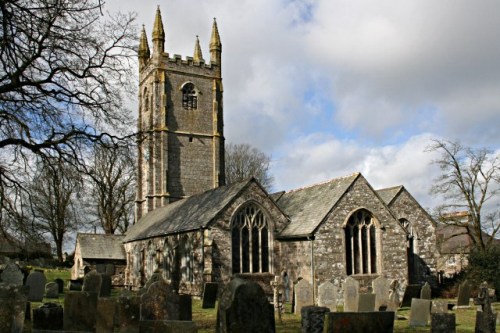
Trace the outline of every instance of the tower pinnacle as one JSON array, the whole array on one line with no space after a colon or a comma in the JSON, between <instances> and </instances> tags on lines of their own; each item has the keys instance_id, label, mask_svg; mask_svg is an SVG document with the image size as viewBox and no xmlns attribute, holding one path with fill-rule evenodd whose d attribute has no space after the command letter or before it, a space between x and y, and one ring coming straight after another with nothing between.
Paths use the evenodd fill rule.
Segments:
<instances>
[{"instance_id":1,"label":"tower pinnacle","mask_svg":"<svg viewBox=\"0 0 500 333\"><path fill-rule=\"evenodd\" d=\"M143 24L142 28L139 45L138 54L140 68L142 68L150 57L150 51L146 34L144 25Z\"/></svg>"},{"instance_id":2,"label":"tower pinnacle","mask_svg":"<svg viewBox=\"0 0 500 333\"><path fill-rule=\"evenodd\" d=\"M164 51L165 34L163 26L161 14L159 6L158 5L156 12L152 35L153 47L153 52L154 54L163 53Z\"/></svg>"},{"instance_id":3,"label":"tower pinnacle","mask_svg":"<svg viewBox=\"0 0 500 333\"><path fill-rule=\"evenodd\" d=\"M219 73L220 76L221 72L221 60L222 46L218 30L216 19L214 18L212 29L210 44L210 48L211 62L217 64Z\"/></svg>"},{"instance_id":4,"label":"tower pinnacle","mask_svg":"<svg viewBox=\"0 0 500 333\"><path fill-rule=\"evenodd\" d=\"M203 58L203 57L199 41L199 37L197 36L196 35L196 39L194 51L194 57L193 55L194 61L199 62L204 59Z\"/></svg>"}]
</instances>

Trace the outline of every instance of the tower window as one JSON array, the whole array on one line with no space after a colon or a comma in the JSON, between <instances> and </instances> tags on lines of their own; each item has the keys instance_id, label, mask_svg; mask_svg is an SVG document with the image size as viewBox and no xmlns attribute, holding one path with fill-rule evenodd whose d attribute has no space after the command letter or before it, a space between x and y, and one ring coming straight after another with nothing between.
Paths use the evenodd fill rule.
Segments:
<instances>
[{"instance_id":1,"label":"tower window","mask_svg":"<svg viewBox=\"0 0 500 333\"><path fill-rule=\"evenodd\" d=\"M377 239L377 231L373 216L367 210L359 210L350 217L346 226L345 227L345 246L347 275L360 274L372 274L377 273L377 258L378 254Z\"/></svg>"},{"instance_id":2,"label":"tower window","mask_svg":"<svg viewBox=\"0 0 500 333\"><path fill-rule=\"evenodd\" d=\"M187 109L197 109L197 92L193 84L191 83L186 83L182 88L182 99L183 107Z\"/></svg>"}]
</instances>

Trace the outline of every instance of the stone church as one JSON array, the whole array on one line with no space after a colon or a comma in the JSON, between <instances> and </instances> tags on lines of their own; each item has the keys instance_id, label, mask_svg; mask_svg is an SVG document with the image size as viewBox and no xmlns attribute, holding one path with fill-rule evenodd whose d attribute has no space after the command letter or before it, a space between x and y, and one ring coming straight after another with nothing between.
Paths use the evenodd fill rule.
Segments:
<instances>
[{"instance_id":1,"label":"stone church","mask_svg":"<svg viewBox=\"0 0 500 333\"><path fill-rule=\"evenodd\" d=\"M234 276L255 280L266 286L276 276L287 276L290 285L301 277L316 287L323 282L330 281L341 287L346 277L351 276L360 281L362 286L368 286L378 275L397 280L402 285L427 281L434 285L437 256L435 232L435 222L403 186L376 190L360 172L290 191L269 193L254 178L226 185L224 174L223 89L221 72L222 46L217 24L214 19L209 47L209 61L203 58L199 41L196 37L193 57L172 56L165 49L165 34L159 8L156 13L151 39L152 51L143 27L138 53L139 61L139 111L138 180L135 223L129 230L123 240L126 257L125 285L134 289L142 286L155 271L159 271L181 293L201 295L204 282L226 283Z\"/></svg>"}]
</instances>

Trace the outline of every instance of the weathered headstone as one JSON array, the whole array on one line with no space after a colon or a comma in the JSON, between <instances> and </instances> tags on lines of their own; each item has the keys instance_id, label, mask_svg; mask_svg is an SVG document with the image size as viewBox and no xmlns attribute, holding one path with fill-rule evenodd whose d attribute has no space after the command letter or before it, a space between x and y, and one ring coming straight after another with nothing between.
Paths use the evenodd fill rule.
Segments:
<instances>
[{"instance_id":1,"label":"weathered headstone","mask_svg":"<svg viewBox=\"0 0 500 333\"><path fill-rule=\"evenodd\" d=\"M79 279L74 279L76 280L69 280L68 283L67 289L71 291L82 291L83 284L83 280Z\"/></svg>"},{"instance_id":2,"label":"weathered headstone","mask_svg":"<svg viewBox=\"0 0 500 333\"><path fill-rule=\"evenodd\" d=\"M359 282L351 277L347 277L344 284L344 312L358 312L359 296Z\"/></svg>"},{"instance_id":3,"label":"weathered headstone","mask_svg":"<svg viewBox=\"0 0 500 333\"><path fill-rule=\"evenodd\" d=\"M105 274L109 276L111 276L115 274L115 265L113 264L106 264Z\"/></svg>"},{"instance_id":4,"label":"weathered headstone","mask_svg":"<svg viewBox=\"0 0 500 333\"><path fill-rule=\"evenodd\" d=\"M60 294L63 293L64 287L64 281L62 279L58 278L57 277L54 281L58 286L58 291Z\"/></svg>"},{"instance_id":5,"label":"weathered headstone","mask_svg":"<svg viewBox=\"0 0 500 333\"><path fill-rule=\"evenodd\" d=\"M217 297L218 287L218 283L208 282L204 284L204 287L202 301L202 307L203 309L210 308L215 308L216 301Z\"/></svg>"},{"instance_id":6,"label":"weathered headstone","mask_svg":"<svg viewBox=\"0 0 500 333\"><path fill-rule=\"evenodd\" d=\"M99 297L109 297L111 294L112 285L111 276L105 274L101 274L101 285Z\"/></svg>"},{"instance_id":7,"label":"weathered headstone","mask_svg":"<svg viewBox=\"0 0 500 333\"><path fill-rule=\"evenodd\" d=\"M96 324L98 292L74 291L70 291L65 293L64 308L64 330L69 331L79 331L94 332Z\"/></svg>"},{"instance_id":8,"label":"weathered headstone","mask_svg":"<svg viewBox=\"0 0 500 333\"><path fill-rule=\"evenodd\" d=\"M234 278L227 285L222 293L218 306L217 314L216 333L245 332L275 332L274 310L272 304L269 303L263 289L255 282Z\"/></svg>"},{"instance_id":9,"label":"weathered headstone","mask_svg":"<svg viewBox=\"0 0 500 333\"><path fill-rule=\"evenodd\" d=\"M115 298L110 298L104 297L106 298L98 298L97 304L96 327L96 333L114 333L114 327L117 321L116 319L117 307L117 302Z\"/></svg>"},{"instance_id":10,"label":"weathered headstone","mask_svg":"<svg viewBox=\"0 0 500 333\"><path fill-rule=\"evenodd\" d=\"M102 283L102 275L97 272L97 271L93 270L84 276L82 291L85 292L89 292L96 293L100 295Z\"/></svg>"},{"instance_id":11,"label":"weathered headstone","mask_svg":"<svg viewBox=\"0 0 500 333\"><path fill-rule=\"evenodd\" d=\"M133 295L128 292L123 292L118 296L117 301L117 307L116 320L120 333L135 333L139 331L140 319L140 302L141 298L137 296Z\"/></svg>"},{"instance_id":12,"label":"weathered headstone","mask_svg":"<svg viewBox=\"0 0 500 333\"><path fill-rule=\"evenodd\" d=\"M491 299L489 295L488 288L488 284L484 281L479 288L478 297L474 299L474 304L481 306L481 310L476 312L476 316L475 333L495 333L496 331L495 327L496 323L497 313L494 313L491 306Z\"/></svg>"},{"instance_id":13,"label":"weathered headstone","mask_svg":"<svg viewBox=\"0 0 500 333\"><path fill-rule=\"evenodd\" d=\"M62 306L54 303L46 303L36 309L33 309L33 329L48 330L63 330L63 310Z\"/></svg>"},{"instance_id":14,"label":"weathered headstone","mask_svg":"<svg viewBox=\"0 0 500 333\"><path fill-rule=\"evenodd\" d=\"M163 281L166 282L161 273L159 272L154 272L151 276L146 282L144 286L138 291L138 294L139 296L147 292L148 289L151 285L152 284L159 281Z\"/></svg>"},{"instance_id":15,"label":"weathered headstone","mask_svg":"<svg viewBox=\"0 0 500 333\"><path fill-rule=\"evenodd\" d=\"M388 305L386 311L393 311L396 313L400 305L400 299L398 290L399 286L399 281L395 279L390 283L390 287Z\"/></svg>"},{"instance_id":16,"label":"weathered headstone","mask_svg":"<svg viewBox=\"0 0 500 333\"><path fill-rule=\"evenodd\" d=\"M456 320L455 313L431 313L431 333L456 333Z\"/></svg>"},{"instance_id":17,"label":"weathered headstone","mask_svg":"<svg viewBox=\"0 0 500 333\"><path fill-rule=\"evenodd\" d=\"M165 320L179 320L180 316L179 311L179 295L174 292L169 284L163 279L160 280L151 284L147 290L141 297L141 313L140 320L156 320L160 321Z\"/></svg>"},{"instance_id":18,"label":"weathered headstone","mask_svg":"<svg viewBox=\"0 0 500 333\"><path fill-rule=\"evenodd\" d=\"M45 290L46 279L43 273L38 271L34 271L29 274L26 280L25 285L29 287L28 301L38 302L42 301L44 296Z\"/></svg>"},{"instance_id":19,"label":"weathered headstone","mask_svg":"<svg viewBox=\"0 0 500 333\"><path fill-rule=\"evenodd\" d=\"M140 328L139 332L156 333L180 333L178 332L187 333L197 333L198 331L195 323L191 321L167 321L140 321Z\"/></svg>"},{"instance_id":20,"label":"weathered headstone","mask_svg":"<svg viewBox=\"0 0 500 333\"><path fill-rule=\"evenodd\" d=\"M375 307L376 295L374 294L364 293L360 293L359 296L358 308L358 312L371 312L375 311Z\"/></svg>"},{"instance_id":21,"label":"weathered headstone","mask_svg":"<svg viewBox=\"0 0 500 333\"><path fill-rule=\"evenodd\" d=\"M0 277L1 282L7 285L12 285L19 286L23 285L24 274L22 272L19 268L17 264L13 263L7 263L3 271L1 272Z\"/></svg>"},{"instance_id":22,"label":"weathered headstone","mask_svg":"<svg viewBox=\"0 0 500 333\"><path fill-rule=\"evenodd\" d=\"M380 276L372 281L372 289L374 294L376 295L375 300L375 311L379 311L381 306L385 306L387 308L391 307L389 303L390 301L390 282L386 277Z\"/></svg>"},{"instance_id":23,"label":"weathered headstone","mask_svg":"<svg viewBox=\"0 0 500 333\"><path fill-rule=\"evenodd\" d=\"M357 313L351 312L330 312L325 315L324 333L372 333L393 333L395 312L387 312L361 312Z\"/></svg>"},{"instance_id":24,"label":"weathered headstone","mask_svg":"<svg viewBox=\"0 0 500 333\"><path fill-rule=\"evenodd\" d=\"M407 307L411 306L412 300L414 298L420 298L420 295L421 285L417 284L410 284L406 286L401 305L403 307Z\"/></svg>"},{"instance_id":25,"label":"weathered headstone","mask_svg":"<svg viewBox=\"0 0 500 333\"><path fill-rule=\"evenodd\" d=\"M179 320L182 321L192 321L192 299L191 295L184 294L180 294L182 295L179 295Z\"/></svg>"},{"instance_id":26,"label":"weathered headstone","mask_svg":"<svg viewBox=\"0 0 500 333\"><path fill-rule=\"evenodd\" d=\"M423 299L413 298L412 300L410 312L409 326L413 327L416 326L425 326L429 324L430 317L431 301Z\"/></svg>"},{"instance_id":27,"label":"weathered headstone","mask_svg":"<svg viewBox=\"0 0 500 333\"><path fill-rule=\"evenodd\" d=\"M53 282L50 282L45 285L45 297L48 298L58 298L59 296L59 288L57 283ZM48 304L50 304L49 302Z\"/></svg>"},{"instance_id":28,"label":"weathered headstone","mask_svg":"<svg viewBox=\"0 0 500 333\"><path fill-rule=\"evenodd\" d=\"M327 281L318 286L318 307L326 307L332 312L336 312L337 302L337 287L332 283Z\"/></svg>"},{"instance_id":29,"label":"weathered headstone","mask_svg":"<svg viewBox=\"0 0 500 333\"><path fill-rule=\"evenodd\" d=\"M422 288L420 293L420 297L421 299L425 299L429 300L431 299L431 295L432 291L430 286L428 282L426 282Z\"/></svg>"},{"instance_id":30,"label":"weathered headstone","mask_svg":"<svg viewBox=\"0 0 500 333\"><path fill-rule=\"evenodd\" d=\"M445 300L432 300L431 313L447 313L448 311L448 302Z\"/></svg>"},{"instance_id":31,"label":"weathered headstone","mask_svg":"<svg viewBox=\"0 0 500 333\"><path fill-rule=\"evenodd\" d=\"M322 333L324 328L324 318L326 313L330 312L329 307L304 306L306 307L302 307L301 314L301 325L303 333Z\"/></svg>"},{"instance_id":32,"label":"weathered headstone","mask_svg":"<svg viewBox=\"0 0 500 333\"><path fill-rule=\"evenodd\" d=\"M22 333L24 328L25 314L26 305L27 301L28 289L26 286L20 286L0 284L0 332Z\"/></svg>"},{"instance_id":33,"label":"weathered headstone","mask_svg":"<svg viewBox=\"0 0 500 333\"><path fill-rule=\"evenodd\" d=\"M302 306L307 306L314 305L312 285L306 280L302 279L295 286L295 313L300 315Z\"/></svg>"},{"instance_id":34,"label":"weathered headstone","mask_svg":"<svg viewBox=\"0 0 500 333\"><path fill-rule=\"evenodd\" d=\"M471 284L466 280L461 284L459 285L457 301L457 308L458 306L462 307L466 307L470 306L470 296L472 288Z\"/></svg>"}]
</instances>

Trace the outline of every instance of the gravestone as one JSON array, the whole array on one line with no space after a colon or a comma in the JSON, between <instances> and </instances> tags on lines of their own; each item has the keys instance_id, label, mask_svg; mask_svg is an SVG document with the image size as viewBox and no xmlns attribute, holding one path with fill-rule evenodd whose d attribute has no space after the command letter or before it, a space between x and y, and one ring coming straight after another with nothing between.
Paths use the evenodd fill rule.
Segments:
<instances>
[{"instance_id":1,"label":"gravestone","mask_svg":"<svg viewBox=\"0 0 500 333\"><path fill-rule=\"evenodd\" d=\"M431 311L431 313L447 313L448 311L448 301L444 300L432 300Z\"/></svg>"},{"instance_id":2,"label":"gravestone","mask_svg":"<svg viewBox=\"0 0 500 333\"><path fill-rule=\"evenodd\" d=\"M421 285L417 284L410 284L406 286L401 306L403 307L407 307L411 306L412 300L414 298L420 298Z\"/></svg>"},{"instance_id":3,"label":"gravestone","mask_svg":"<svg viewBox=\"0 0 500 333\"><path fill-rule=\"evenodd\" d=\"M330 311L335 312L337 304L337 287L332 283L327 281L318 286L318 307L327 307Z\"/></svg>"},{"instance_id":4,"label":"gravestone","mask_svg":"<svg viewBox=\"0 0 500 333\"><path fill-rule=\"evenodd\" d=\"M1 282L7 285L10 285L19 286L23 285L24 274L22 272L19 268L17 264L13 263L7 263L3 271L1 272L0 277Z\"/></svg>"},{"instance_id":5,"label":"gravestone","mask_svg":"<svg viewBox=\"0 0 500 333\"><path fill-rule=\"evenodd\" d=\"M496 331L495 327L496 323L497 313L494 313L491 306L491 299L488 290L488 286L487 282L483 282L479 288L478 297L474 299L474 304L481 306L481 310L476 311L476 316L475 333L495 333Z\"/></svg>"},{"instance_id":6,"label":"gravestone","mask_svg":"<svg viewBox=\"0 0 500 333\"><path fill-rule=\"evenodd\" d=\"M384 312L330 312L325 315L324 332L325 333L392 333L394 328L394 312Z\"/></svg>"},{"instance_id":7,"label":"gravestone","mask_svg":"<svg viewBox=\"0 0 500 333\"><path fill-rule=\"evenodd\" d=\"M330 312L328 307L304 306L301 310L301 325L303 333L322 333L324 328L324 318L326 313Z\"/></svg>"},{"instance_id":8,"label":"gravestone","mask_svg":"<svg viewBox=\"0 0 500 333\"><path fill-rule=\"evenodd\" d=\"M67 289L71 291L82 291L83 284L83 280L79 279L75 279L77 280L70 280L68 281L68 285Z\"/></svg>"},{"instance_id":9,"label":"gravestone","mask_svg":"<svg viewBox=\"0 0 500 333\"><path fill-rule=\"evenodd\" d=\"M457 308L458 306L462 307L466 307L470 306L470 296L472 288L471 284L466 280L461 284L459 285L457 301Z\"/></svg>"},{"instance_id":10,"label":"gravestone","mask_svg":"<svg viewBox=\"0 0 500 333\"><path fill-rule=\"evenodd\" d=\"M113 264L106 264L105 273L106 275L111 276L115 274L115 265Z\"/></svg>"},{"instance_id":11,"label":"gravestone","mask_svg":"<svg viewBox=\"0 0 500 333\"><path fill-rule=\"evenodd\" d=\"M392 311L396 312L400 305L400 299L398 289L399 285L399 281L395 279L390 283L389 299L388 304L386 311Z\"/></svg>"},{"instance_id":12,"label":"gravestone","mask_svg":"<svg viewBox=\"0 0 500 333\"><path fill-rule=\"evenodd\" d=\"M431 288L427 281L422 288L420 293L420 297L421 299L425 299L430 300L431 298Z\"/></svg>"},{"instance_id":13,"label":"gravestone","mask_svg":"<svg viewBox=\"0 0 500 333\"><path fill-rule=\"evenodd\" d=\"M390 282L386 277L380 276L372 281L372 289L374 294L376 295L375 300L375 308L374 306L375 311L379 311L380 307L384 306L389 309L390 305L389 303L390 301Z\"/></svg>"},{"instance_id":14,"label":"gravestone","mask_svg":"<svg viewBox=\"0 0 500 333\"><path fill-rule=\"evenodd\" d=\"M371 312L375 311L375 307L376 295L374 294L364 293L360 293L358 296L358 308L357 312Z\"/></svg>"},{"instance_id":15,"label":"gravestone","mask_svg":"<svg viewBox=\"0 0 500 333\"><path fill-rule=\"evenodd\" d=\"M344 284L344 312L358 312L359 296L359 282L351 277L347 277Z\"/></svg>"},{"instance_id":16,"label":"gravestone","mask_svg":"<svg viewBox=\"0 0 500 333\"><path fill-rule=\"evenodd\" d=\"M45 285L45 297L48 298L58 298L59 296L59 288L57 283L53 282L50 282Z\"/></svg>"},{"instance_id":17,"label":"gravestone","mask_svg":"<svg viewBox=\"0 0 500 333\"><path fill-rule=\"evenodd\" d=\"M98 298L97 304L96 327L96 333L114 333L114 327L117 322L116 317L117 302L115 298L110 298L106 297L104 298Z\"/></svg>"},{"instance_id":18,"label":"gravestone","mask_svg":"<svg viewBox=\"0 0 500 333\"><path fill-rule=\"evenodd\" d=\"M64 306L64 315L63 326L65 331L79 331L94 332L96 324L98 292L74 291L69 291L65 293Z\"/></svg>"},{"instance_id":19,"label":"gravestone","mask_svg":"<svg viewBox=\"0 0 500 333\"><path fill-rule=\"evenodd\" d=\"M163 281L166 282L161 273L156 271L151 275L151 276L146 282L144 286L139 290L137 294L140 296L141 295L147 292L148 289L151 285L152 284L159 281Z\"/></svg>"},{"instance_id":20,"label":"gravestone","mask_svg":"<svg viewBox=\"0 0 500 333\"><path fill-rule=\"evenodd\" d=\"M179 295L179 320L182 321L192 321L192 299L191 295L184 294L180 294L182 295Z\"/></svg>"},{"instance_id":21,"label":"gravestone","mask_svg":"<svg viewBox=\"0 0 500 333\"><path fill-rule=\"evenodd\" d=\"M25 312L27 302L28 290L27 286L20 286L0 284L0 332L22 333L24 328Z\"/></svg>"},{"instance_id":22,"label":"gravestone","mask_svg":"<svg viewBox=\"0 0 500 333\"><path fill-rule=\"evenodd\" d=\"M82 291L85 292L98 293L96 294L100 295L102 284L102 275L97 272L97 271L93 270L84 276Z\"/></svg>"},{"instance_id":23,"label":"gravestone","mask_svg":"<svg viewBox=\"0 0 500 333\"><path fill-rule=\"evenodd\" d=\"M58 287L58 291L60 294L63 293L64 287L64 281L62 279L58 278L57 277L54 281L56 284L57 282Z\"/></svg>"},{"instance_id":24,"label":"gravestone","mask_svg":"<svg viewBox=\"0 0 500 333\"><path fill-rule=\"evenodd\" d=\"M34 271L29 274L26 280L25 286L29 286L28 301L41 302L43 299L45 291L46 279L43 273L39 271Z\"/></svg>"},{"instance_id":25,"label":"gravestone","mask_svg":"<svg viewBox=\"0 0 500 333\"><path fill-rule=\"evenodd\" d=\"M413 298L411 304L409 324L410 327L419 326L425 326L429 324L430 317L431 301L423 299Z\"/></svg>"},{"instance_id":26,"label":"gravestone","mask_svg":"<svg viewBox=\"0 0 500 333\"><path fill-rule=\"evenodd\" d=\"M101 280L102 280L99 297L109 297L111 294L112 285L111 276L105 274L101 274Z\"/></svg>"},{"instance_id":27,"label":"gravestone","mask_svg":"<svg viewBox=\"0 0 500 333\"><path fill-rule=\"evenodd\" d=\"M248 281L238 278L233 278L227 285L222 292L218 307L217 314L216 333L245 332L262 332L271 333L275 332L275 322L273 305L269 303L263 289L256 282Z\"/></svg>"},{"instance_id":28,"label":"gravestone","mask_svg":"<svg viewBox=\"0 0 500 333\"><path fill-rule=\"evenodd\" d=\"M179 320L180 316L179 311L179 295L174 292L169 284L163 279L160 280L151 284L145 293L143 293L141 297L140 320Z\"/></svg>"},{"instance_id":29,"label":"gravestone","mask_svg":"<svg viewBox=\"0 0 500 333\"><path fill-rule=\"evenodd\" d=\"M140 321L140 327L139 332L156 333L180 333L178 332L187 333L197 333L198 331L195 323L191 321L172 321Z\"/></svg>"},{"instance_id":30,"label":"gravestone","mask_svg":"<svg viewBox=\"0 0 500 333\"><path fill-rule=\"evenodd\" d=\"M95 269L96 272L100 274L105 274L106 272L106 265L104 264L96 264Z\"/></svg>"},{"instance_id":31,"label":"gravestone","mask_svg":"<svg viewBox=\"0 0 500 333\"><path fill-rule=\"evenodd\" d=\"M33 329L48 330L63 330L63 310L62 306L54 303L45 303L37 309L33 309Z\"/></svg>"},{"instance_id":32,"label":"gravestone","mask_svg":"<svg viewBox=\"0 0 500 333\"><path fill-rule=\"evenodd\" d=\"M302 306L314 305L312 285L306 280L302 279L295 286L295 313L300 315Z\"/></svg>"},{"instance_id":33,"label":"gravestone","mask_svg":"<svg viewBox=\"0 0 500 333\"><path fill-rule=\"evenodd\" d=\"M456 333L456 320L455 313L431 313L431 333Z\"/></svg>"},{"instance_id":34,"label":"gravestone","mask_svg":"<svg viewBox=\"0 0 500 333\"><path fill-rule=\"evenodd\" d=\"M210 308L215 308L216 301L217 297L218 287L218 283L208 282L204 284L203 296L202 301L202 307L203 309Z\"/></svg>"},{"instance_id":35,"label":"gravestone","mask_svg":"<svg viewBox=\"0 0 500 333\"><path fill-rule=\"evenodd\" d=\"M118 331L121 333L135 333L139 331L140 319L140 302L141 298L137 296L133 295L129 292L123 292L117 297L116 319L118 327Z\"/></svg>"}]
</instances>

